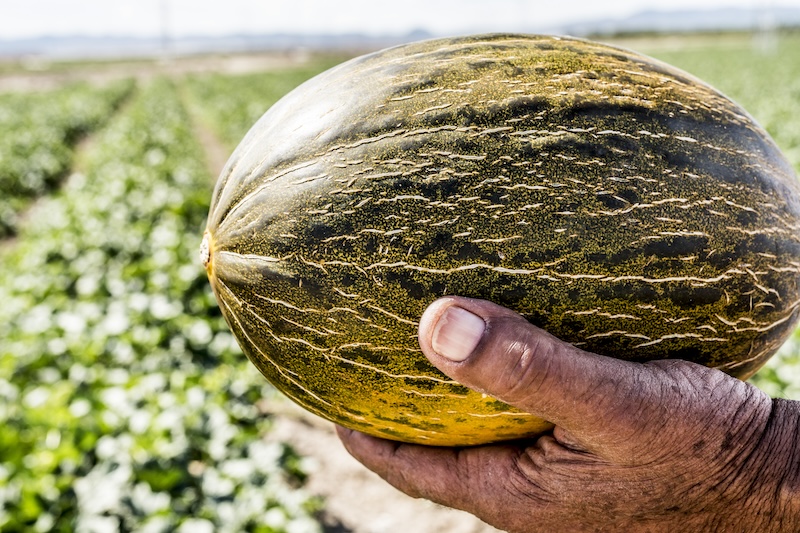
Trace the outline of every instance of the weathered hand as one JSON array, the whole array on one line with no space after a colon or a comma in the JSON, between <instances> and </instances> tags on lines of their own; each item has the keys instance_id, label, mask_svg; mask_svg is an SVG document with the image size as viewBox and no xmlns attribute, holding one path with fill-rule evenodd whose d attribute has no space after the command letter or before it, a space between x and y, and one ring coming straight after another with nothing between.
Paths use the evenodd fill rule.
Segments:
<instances>
[{"instance_id":1,"label":"weathered hand","mask_svg":"<svg viewBox=\"0 0 800 533\"><path fill-rule=\"evenodd\" d=\"M756 388L719 371L675 359L639 365L588 353L551 337L515 313L485 301L448 297L433 303L421 318L419 336L421 348L434 365L459 382L555 423L553 432L528 441L457 449L401 444L339 428L340 437L351 454L403 492L473 513L490 524L509 531L739 532L800 531L800 408L797 403L771 399Z\"/></svg>"}]
</instances>

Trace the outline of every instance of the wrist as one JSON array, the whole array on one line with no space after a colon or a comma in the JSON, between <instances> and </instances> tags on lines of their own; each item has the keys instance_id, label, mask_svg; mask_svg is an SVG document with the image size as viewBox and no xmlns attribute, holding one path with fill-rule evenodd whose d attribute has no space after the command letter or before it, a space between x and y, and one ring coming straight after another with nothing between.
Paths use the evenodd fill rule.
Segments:
<instances>
[{"instance_id":1,"label":"wrist","mask_svg":"<svg viewBox=\"0 0 800 533\"><path fill-rule=\"evenodd\" d=\"M771 416L759 447L763 471L758 473L759 483L764 493L772 496L772 501L764 507L775 509L772 517L766 517L768 521L766 531L786 532L795 531L800 523L800 402L773 398Z\"/></svg>"},{"instance_id":2,"label":"wrist","mask_svg":"<svg viewBox=\"0 0 800 533\"><path fill-rule=\"evenodd\" d=\"M761 429L751 434L756 443L740 451L747 454L738 461L732 460L730 465L736 464L727 483L723 481L720 485L724 485L730 512L717 516L724 517L711 529L716 531L722 522L729 522L732 531L752 531L781 533L797 531L800 520L800 450L798 444L800 437L800 402L772 398L769 414L762 422Z\"/></svg>"},{"instance_id":3,"label":"wrist","mask_svg":"<svg viewBox=\"0 0 800 533\"><path fill-rule=\"evenodd\" d=\"M723 444L719 457L728 467L719 472L714 483L717 499L702 520L704 524L694 531L716 531L781 533L796 532L800 521L800 432L800 403L781 399L769 399L763 396L761 415L749 418L749 430L728 432L725 439L736 443Z\"/></svg>"}]
</instances>

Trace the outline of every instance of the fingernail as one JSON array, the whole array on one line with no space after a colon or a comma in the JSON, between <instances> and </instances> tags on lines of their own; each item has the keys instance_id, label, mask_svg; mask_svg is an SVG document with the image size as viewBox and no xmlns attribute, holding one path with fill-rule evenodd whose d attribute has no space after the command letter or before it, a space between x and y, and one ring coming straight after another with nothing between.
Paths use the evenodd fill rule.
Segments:
<instances>
[{"instance_id":1,"label":"fingernail","mask_svg":"<svg viewBox=\"0 0 800 533\"><path fill-rule=\"evenodd\" d=\"M433 349L440 355L453 361L463 361L472 353L480 341L485 329L485 323L482 318L460 307L452 306L444 312L434 327L431 340Z\"/></svg>"}]
</instances>

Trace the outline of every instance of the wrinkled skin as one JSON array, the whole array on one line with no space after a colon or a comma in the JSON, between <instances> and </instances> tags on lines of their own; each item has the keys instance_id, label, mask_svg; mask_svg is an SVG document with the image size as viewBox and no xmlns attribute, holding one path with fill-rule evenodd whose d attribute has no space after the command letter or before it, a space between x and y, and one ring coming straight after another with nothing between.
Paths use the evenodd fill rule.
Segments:
<instances>
[{"instance_id":1,"label":"wrinkled skin","mask_svg":"<svg viewBox=\"0 0 800 533\"><path fill-rule=\"evenodd\" d=\"M509 532L570 532L599 531L648 532L758 532L800 530L800 424L799 403L772 399L755 387L718 371L676 359L640 364L594 355L559 341L510 311L485 301L448 297L433 303L423 315L419 330L420 346L432 363L453 379L555 423L553 432L528 441L468 448L437 448L391 442L338 427L339 436L352 455L402 492L473 513L486 522ZM466 309L482 320L457 320L465 314L450 308Z\"/></svg>"}]
</instances>

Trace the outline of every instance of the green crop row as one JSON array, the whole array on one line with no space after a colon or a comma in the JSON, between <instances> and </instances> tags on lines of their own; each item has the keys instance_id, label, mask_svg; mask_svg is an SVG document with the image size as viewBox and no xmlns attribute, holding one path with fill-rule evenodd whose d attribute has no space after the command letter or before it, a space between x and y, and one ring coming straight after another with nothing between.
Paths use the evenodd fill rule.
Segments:
<instances>
[{"instance_id":1,"label":"green crop row","mask_svg":"<svg viewBox=\"0 0 800 533\"><path fill-rule=\"evenodd\" d=\"M315 60L301 66L272 71L233 76L216 74L189 77L186 81L187 92L190 100L200 111L201 117L213 130L228 149L232 150L267 109L285 94L314 75L335 65L341 59L333 58Z\"/></svg>"},{"instance_id":2,"label":"green crop row","mask_svg":"<svg viewBox=\"0 0 800 533\"><path fill-rule=\"evenodd\" d=\"M285 446L262 439L272 422L258 409L259 402L275 393L238 350L217 309L197 255L210 195L210 180L175 87L162 79L146 87L98 134L85 157L84 174L73 174L61 191L39 201L14 246L5 250L0 271L0 516L1 531L212 531L315 532L320 528L313 516L317 503L302 490L302 461Z\"/></svg>"},{"instance_id":3,"label":"green crop row","mask_svg":"<svg viewBox=\"0 0 800 533\"><path fill-rule=\"evenodd\" d=\"M82 136L100 126L135 86L130 79L101 88L78 84L53 91L38 93L10 93L0 94L0 198L0 238L15 232L19 213L33 197L41 196L56 186L71 167L73 155L73 146Z\"/></svg>"}]
</instances>

